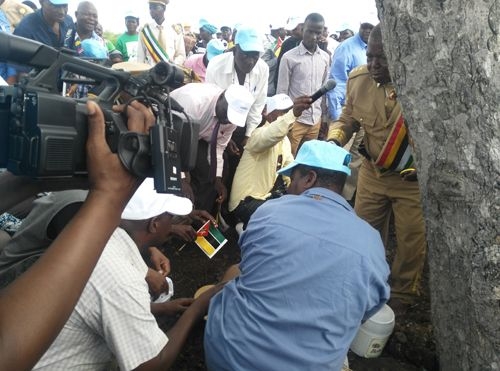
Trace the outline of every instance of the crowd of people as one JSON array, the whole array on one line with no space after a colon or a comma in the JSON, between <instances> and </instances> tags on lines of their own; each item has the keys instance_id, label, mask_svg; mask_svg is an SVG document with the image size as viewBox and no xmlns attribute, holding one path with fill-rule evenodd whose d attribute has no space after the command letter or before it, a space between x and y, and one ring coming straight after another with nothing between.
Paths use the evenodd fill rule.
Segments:
<instances>
[{"instance_id":1,"label":"crowd of people","mask_svg":"<svg viewBox=\"0 0 500 371\"><path fill-rule=\"evenodd\" d=\"M401 317L419 300L420 281L426 254L425 229L412 145L384 51L381 26L361 22L357 33L345 28L330 36L323 15L315 13L289 18L284 25L272 26L266 37L251 25L217 26L202 18L196 31L186 24L166 22L169 0L148 0L151 19L146 21L129 12L124 19L125 32L114 43L104 38L96 5L90 1L81 1L73 17L68 14L68 0L40 0L41 9L12 0L0 0L0 25L3 31L54 47L72 49L75 55L134 73L150 69L161 61L175 65L185 73L184 85L171 91L168 98L199 126L195 166L182 174L182 195L156 193L152 178L141 179L129 173L106 144L104 117L99 105L87 100L89 131L87 142L88 179L83 187L78 181L42 181L16 177L4 170L0 175L0 213L0 284L0 360L9 369L65 369L70 368L107 369L111 363L123 370L153 370L170 368L194 325L206 315L204 342L207 368L211 370L301 369L339 370L343 367L349 347L361 324L387 303ZM197 237L196 224L207 222L236 230L240 235L241 263L229 268L221 281L197 298L175 298L168 259L165 255L171 235L190 242ZM146 134L156 121L154 111L140 102L114 107L125 116L129 130ZM16 84L30 69L1 59L0 72L3 84ZM61 85L61 95L77 98L92 97L92 84ZM393 262L387 262L385 251L390 221L394 222L397 245ZM175 323L165 334L156 323L159 316L177 316ZM336 87L312 99L330 78Z\"/></svg>"}]
</instances>

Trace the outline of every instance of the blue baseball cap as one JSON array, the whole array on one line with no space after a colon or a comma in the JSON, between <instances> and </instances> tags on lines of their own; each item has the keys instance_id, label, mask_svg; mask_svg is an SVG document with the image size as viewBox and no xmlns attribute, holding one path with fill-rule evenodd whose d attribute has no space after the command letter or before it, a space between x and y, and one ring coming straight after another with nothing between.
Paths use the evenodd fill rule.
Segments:
<instances>
[{"instance_id":1,"label":"blue baseball cap","mask_svg":"<svg viewBox=\"0 0 500 371\"><path fill-rule=\"evenodd\" d=\"M51 4L56 5L68 5L69 1L70 0L49 0Z\"/></svg>"},{"instance_id":2,"label":"blue baseball cap","mask_svg":"<svg viewBox=\"0 0 500 371\"><path fill-rule=\"evenodd\" d=\"M317 140L311 140L303 143L303 144L300 148L294 161L287 166L279 170L278 173L286 176L290 176L294 168L298 165L304 165L329 170L342 172L350 176L351 172L349 165L351 158L349 152L333 143Z\"/></svg>"},{"instance_id":3,"label":"blue baseball cap","mask_svg":"<svg viewBox=\"0 0 500 371\"><path fill-rule=\"evenodd\" d=\"M242 50L246 52L251 52L251 51L264 53L264 51L262 39L261 39L259 34L256 29L247 27L238 28L235 40L235 44L239 45Z\"/></svg>"},{"instance_id":4,"label":"blue baseball cap","mask_svg":"<svg viewBox=\"0 0 500 371\"><path fill-rule=\"evenodd\" d=\"M207 57L208 61L209 61L215 56L222 54L226 48L224 44L221 40L217 39L212 39L212 40L208 42L206 49Z\"/></svg>"},{"instance_id":5,"label":"blue baseball cap","mask_svg":"<svg viewBox=\"0 0 500 371\"><path fill-rule=\"evenodd\" d=\"M108 59L108 53L106 47L98 41L94 39L86 39L81 42L82 52L82 56L84 57L98 59Z\"/></svg>"},{"instance_id":6,"label":"blue baseball cap","mask_svg":"<svg viewBox=\"0 0 500 371\"><path fill-rule=\"evenodd\" d=\"M199 22L199 26L200 30L203 29L207 32L211 34L215 34L218 30L216 26L212 24L205 19L201 18Z\"/></svg>"}]
</instances>

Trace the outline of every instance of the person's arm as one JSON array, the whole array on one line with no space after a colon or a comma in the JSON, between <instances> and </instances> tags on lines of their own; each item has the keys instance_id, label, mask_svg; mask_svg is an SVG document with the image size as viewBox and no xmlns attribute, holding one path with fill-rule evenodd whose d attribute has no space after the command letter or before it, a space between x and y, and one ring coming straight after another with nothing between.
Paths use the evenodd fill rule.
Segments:
<instances>
[{"instance_id":1,"label":"person's arm","mask_svg":"<svg viewBox=\"0 0 500 371\"><path fill-rule=\"evenodd\" d=\"M236 126L232 124L226 124L219 129L219 133L223 133L217 137L216 154L217 163L216 168L216 177L214 185L218 195L217 202L222 203L227 197L227 190L222 181L223 164L224 164L223 154L228 144L231 139L232 134L236 128Z\"/></svg>"},{"instance_id":2,"label":"person's arm","mask_svg":"<svg viewBox=\"0 0 500 371\"><path fill-rule=\"evenodd\" d=\"M170 272L170 262L168 258L156 247L148 247L149 256L149 260L153 269L154 269L158 272L164 277L168 276Z\"/></svg>"},{"instance_id":3,"label":"person's arm","mask_svg":"<svg viewBox=\"0 0 500 371\"><path fill-rule=\"evenodd\" d=\"M255 88L255 91L251 91L252 95L255 97L255 101L251 107L246 121L246 130L245 135L248 139L254 130L259 126L262 120L262 112L266 103L266 100L268 88L269 72L269 68L265 62L259 61L253 69L258 69L259 74L258 77L258 81Z\"/></svg>"},{"instance_id":4,"label":"person's arm","mask_svg":"<svg viewBox=\"0 0 500 371\"><path fill-rule=\"evenodd\" d=\"M304 110L310 108L310 104L311 98L307 96L303 96L295 99L293 108L285 114L277 118L277 120L269 124L256 129L248 141L245 149L253 153L260 153L268 150L281 141L286 136L293 125L297 117L300 117Z\"/></svg>"},{"instance_id":5,"label":"person's arm","mask_svg":"<svg viewBox=\"0 0 500 371\"><path fill-rule=\"evenodd\" d=\"M190 305L195 301L191 298L179 298L161 303L151 303L151 312L155 317L162 316L174 316L178 314L185 312Z\"/></svg>"},{"instance_id":6,"label":"person's arm","mask_svg":"<svg viewBox=\"0 0 500 371\"><path fill-rule=\"evenodd\" d=\"M349 80L348 79L347 87L346 100L345 104L342 109L342 112L338 120L330 123L327 138L328 141L336 142L335 143L340 146L343 146L347 144L352 136L355 132L359 131L360 127L360 123L355 120L352 116L353 108L353 98L354 97L350 96L351 92Z\"/></svg>"},{"instance_id":7,"label":"person's arm","mask_svg":"<svg viewBox=\"0 0 500 371\"><path fill-rule=\"evenodd\" d=\"M211 297L223 288L223 282L213 287L205 292L192 303L181 316L173 327L167 332L168 342L158 356L144 363L134 370L138 371L167 370L171 367L185 342L191 330L198 321L206 314Z\"/></svg>"},{"instance_id":8,"label":"person's arm","mask_svg":"<svg viewBox=\"0 0 500 371\"><path fill-rule=\"evenodd\" d=\"M122 211L140 183L138 179L127 172L116 155L110 151L105 139L104 115L95 103L89 102L87 106L89 115L89 131L87 143L87 162L89 173L90 190L86 200L78 212L44 254L30 269L0 293L0 358L5 369L31 369L53 341L69 317L109 238L119 223ZM142 105L135 104L128 109L128 124L131 131L147 132L147 127L154 122L154 118Z\"/></svg>"}]
</instances>

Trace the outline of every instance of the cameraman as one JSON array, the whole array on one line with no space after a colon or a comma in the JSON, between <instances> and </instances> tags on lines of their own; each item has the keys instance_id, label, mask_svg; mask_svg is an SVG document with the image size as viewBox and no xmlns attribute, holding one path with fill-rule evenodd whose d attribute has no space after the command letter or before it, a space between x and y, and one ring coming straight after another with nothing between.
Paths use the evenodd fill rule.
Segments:
<instances>
[{"instance_id":1,"label":"cameraman","mask_svg":"<svg viewBox=\"0 0 500 371\"><path fill-rule=\"evenodd\" d=\"M101 110L94 102L87 103L89 130L87 148L88 179L90 192L82 207L38 262L23 275L0 293L0 358L5 369L27 369L32 367L54 340L70 315L107 241L119 224L122 211L141 181L127 172L116 155L110 151L104 136L105 130L104 118ZM25 196L39 192L40 187L46 187L47 183L28 182L23 178L15 179L7 173L1 175L0 189L3 195L1 209L8 207ZM129 130L146 133L155 120L147 108L139 104L134 104L127 109ZM19 196L18 188L11 185L21 185Z\"/></svg>"}]
</instances>

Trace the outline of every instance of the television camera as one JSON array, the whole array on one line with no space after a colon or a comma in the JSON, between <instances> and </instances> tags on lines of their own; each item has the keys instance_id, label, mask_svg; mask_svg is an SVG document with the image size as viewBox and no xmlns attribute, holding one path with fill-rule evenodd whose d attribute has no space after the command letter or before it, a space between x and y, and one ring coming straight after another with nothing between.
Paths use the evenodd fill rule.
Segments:
<instances>
[{"instance_id":1,"label":"television camera","mask_svg":"<svg viewBox=\"0 0 500 371\"><path fill-rule=\"evenodd\" d=\"M65 76L80 76L78 83L91 85L91 91L104 114L106 125L106 139L112 151L117 153L124 166L132 173L141 177L153 177L156 190L163 193L181 193L181 171L189 171L195 165L199 125L189 119L180 105L170 98L169 92L183 84L184 75L182 70L172 64L161 62L151 69L137 75L121 70L115 70L75 57L70 50L58 50L34 41L0 32L0 61L28 66L33 69L14 86L0 86L0 166L15 174L38 178L83 176L87 173L85 146L87 135L86 99L78 99L62 96L59 87ZM130 100L138 100L152 108L157 120L149 135L127 131L125 113L113 112L112 107L118 98Z\"/></svg>"}]
</instances>

